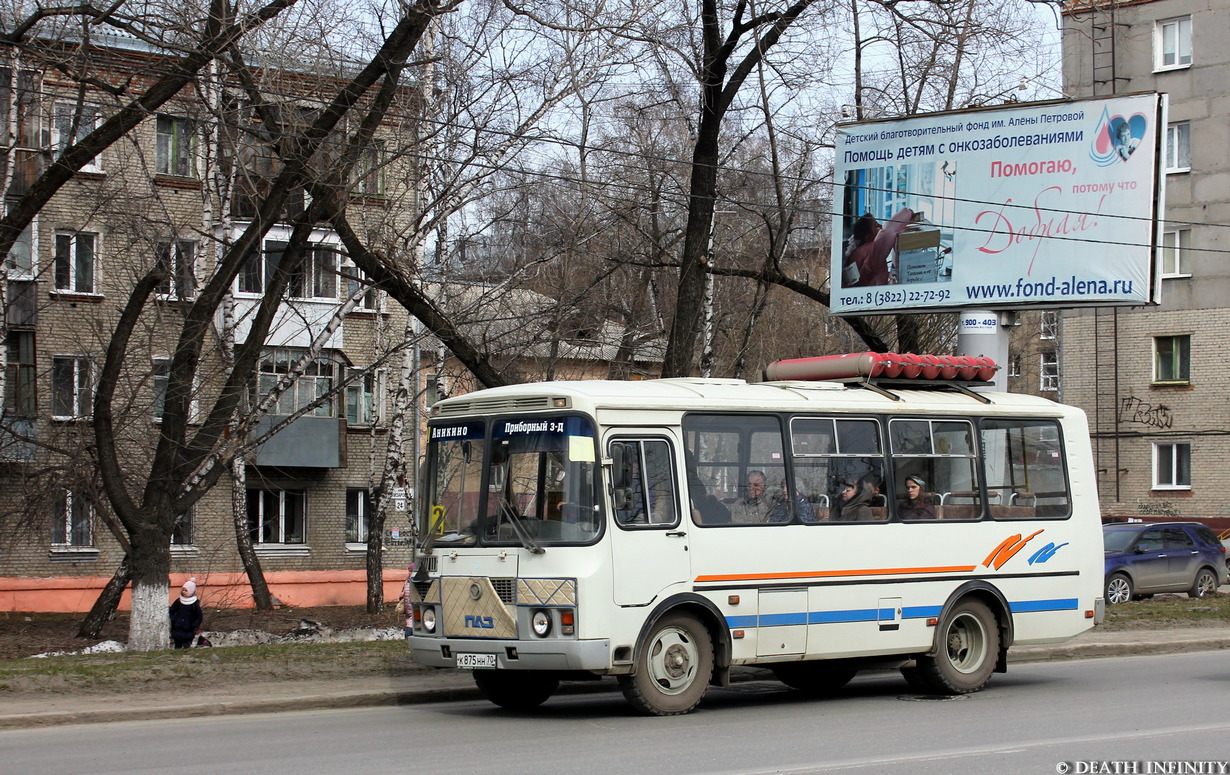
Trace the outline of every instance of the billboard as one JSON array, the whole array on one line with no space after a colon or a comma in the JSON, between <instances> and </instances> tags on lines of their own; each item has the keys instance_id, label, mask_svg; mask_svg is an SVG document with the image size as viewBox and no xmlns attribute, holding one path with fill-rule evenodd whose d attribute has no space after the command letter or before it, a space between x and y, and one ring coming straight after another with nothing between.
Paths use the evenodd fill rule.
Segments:
<instances>
[{"instance_id":1,"label":"billboard","mask_svg":"<svg viewBox=\"0 0 1230 775\"><path fill-rule=\"evenodd\" d=\"M1033 103L837 126L832 266L831 312L838 315L950 309L1146 304L1155 301L1154 251L1156 222L1163 203L1159 165L1165 105L1163 96L1151 93L1076 101Z\"/></svg>"}]
</instances>

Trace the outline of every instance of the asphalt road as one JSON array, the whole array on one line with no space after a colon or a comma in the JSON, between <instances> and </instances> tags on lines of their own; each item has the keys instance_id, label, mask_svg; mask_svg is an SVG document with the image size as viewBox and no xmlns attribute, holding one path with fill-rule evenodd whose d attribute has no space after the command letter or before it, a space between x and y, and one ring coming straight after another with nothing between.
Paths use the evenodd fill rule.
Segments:
<instances>
[{"instance_id":1,"label":"asphalt road","mask_svg":"<svg viewBox=\"0 0 1230 775\"><path fill-rule=\"evenodd\" d=\"M566 774L647 773L937 773L1030 773L1131 771L1094 768L1135 761L1136 772L1226 772L1230 764L1230 722L1224 712L1230 681L1230 651L1016 665L979 694L953 699L926 699L908 693L904 681L891 672L858 677L840 699L806 700L774 682L755 682L709 692L699 711L689 716L659 719L635 716L617 693L557 696L533 714L510 714L480 701L379 708L99 724L0 732L0 771L7 773L382 773L397 772ZM1208 770L1156 769L1168 762L1215 762Z\"/></svg>"}]
</instances>

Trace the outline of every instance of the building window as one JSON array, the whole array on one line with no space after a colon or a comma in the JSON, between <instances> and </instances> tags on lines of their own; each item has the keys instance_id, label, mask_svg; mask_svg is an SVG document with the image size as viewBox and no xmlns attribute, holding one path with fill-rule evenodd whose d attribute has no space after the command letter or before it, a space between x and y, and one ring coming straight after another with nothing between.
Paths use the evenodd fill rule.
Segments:
<instances>
[{"instance_id":1,"label":"building window","mask_svg":"<svg viewBox=\"0 0 1230 775\"><path fill-rule=\"evenodd\" d=\"M1153 448L1154 468L1154 489L1191 489L1191 447L1189 443L1154 443Z\"/></svg>"},{"instance_id":2,"label":"building window","mask_svg":"<svg viewBox=\"0 0 1230 775\"><path fill-rule=\"evenodd\" d=\"M7 357L5 373L5 393L4 412L7 417L20 418L34 418L37 414L35 344L34 331L10 331L7 336Z\"/></svg>"},{"instance_id":3,"label":"building window","mask_svg":"<svg viewBox=\"0 0 1230 775\"><path fill-rule=\"evenodd\" d=\"M155 292L165 298L191 299L195 294L196 283L194 269L198 243L192 241L161 241L155 244L155 260L165 273Z\"/></svg>"},{"instance_id":4,"label":"building window","mask_svg":"<svg viewBox=\"0 0 1230 775\"><path fill-rule=\"evenodd\" d=\"M1044 352L1040 354L1040 384L1039 386L1041 391L1059 391L1059 367L1057 353L1053 352Z\"/></svg>"},{"instance_id":5,"label":"building window","mask_svg":"<svg viewBox=\"0 0 1230 775\"><path fill-rule=\"evenodd\" d=\"M195 124L187 119L164 116L158 116L156 124L156 174L184 177L196 177L195 152Z\"/></svg>"},{"instance_id":6,"label":"building window","mask_svg":"<svg viewBox=\"0 0 1230 775\"><path fill-rule=\"evenodd\" d=\"M248 529L252 542L260 544L302 544L305 540L305 493L301 490L279 490L247 489L247 509Z\"/></svg>"},{"instance_id":7,"label":"building window","mask_svg":"<svg viewBox=\"0 0 1230 775\"><path fill-rule=\"evenodd\" d=\"M1192 62L1192 35L1191 16L1156 21L1154 46L1155 58L1155 71L1175 69L1189 67Z\"/></svg>"},{"instance_id":8,"label":"building window","mask_svg":"<svg viewBox=\"0 0 1230 775\"><path fill-rule=\"evenodd\" d=\"M243 293L261 294L270 283L282 258L283 253L287 245L286 242L269 240L264 242L263 249L251 252L246 258L245 264L238 277L238 290Z\"/></svg>"},{"instance_id":9,"label":"building window","mask_svg":"<svg viewBox=\"0 0 1230 775\"><path fill-rule=\"evenodd\" d=\"M164 413L166 396L169 384L171 358L155 358L152 363L151 386L153 397L152 416L155 421L161 421ZM194 375L192 393L189 400L188 416L187 420L191 423L199 420L198 412L199 408L198 396L199 382Z\"/></svg>"},{"instance_id":10,"label":"building window","mask_svg":"<svg viewBox=\"0 0 1230 775\"><path fill-rule=\"evenodd\" d=\"M1155 356L1154 361L1154 383L1181 383L1185 384L1190 382L1190 335L1185 335L1154 337Z\"/></svg>"},{"instance_id":11,"label":"building window","mask_svg":"<svg viewBox=\"0 0 1230 775\"><path fill-rule=\"evenodd\" d=\"M53 507L51 541L53 547L93 547L92 519L93 510L87 498L71 490L66 490L62 496L56 500Z\"/></svg>"},{"instance_id":12,"label":"building window","mask_svg":"<svg viewBox=\"0 0 1230 775\"><path fill-rule=\"evenodd\" d=\"M1191 229L1177 230L1163 232L1161 254L1162 276L1166 278L1181 278L1190 276L1187 265L1187 253L1190 247Z\"/></svg>"},{"instance_id":13,"label":"building window","mask_svg":"<svg viewBox=\"0 0 1230 775\"><path fill-rule=\"evenodd\" d=\"M56 103L54 107L53 128L51 143L54 153L58 158L66 149L79 142L92 132L101 122L101 115L96 107L74 103ZM102 172L99 156L81 167L84 172Z\"/></svg>"},{"instance_id":14,"label":"building window","mask_svg":"<svg viewBox=\"0 0 1230 775\"><path fill-rule=\"evenodd\" d=\"M348 375L348 382L345 392L346 422L351 425L371 425L378 421L383 381L383 373L351 369Z\"/></svg>"},{"instance_id":15,"label":"building window","mask_svg":"<svg viewBox=\"0 0 1230 775\"><path fill-rule=\"evenodd\" d=\"M38 136L39 132L38 108L41 85L38 74L32 70L19 70L14 81L12 68L0 66L0 126L8 127L12 108L16 107L17 148L34 149L41 147ZM14 85L16 89L16 100L13 94Z\"/></svg>"},{"instance_id":16,"label":"building window","mask_svg":"<svg viewBox=\"0 0 1230 775\"><path fill-rule=\"evenodd\" d=\"M1009 370L1008 377L1021 377L1021 372L1022 360L1020 354L1014 354L1009 361Z\"/></svg>"},{"instance_id":17,"label":"building window","mask_svg":"<svg viewBox=\"0 0 1230 775\"><path fill-rule=\"evenodd\" d=\"M384 196L383 155L383 145L378 143L367 147L361 151L355 167L356 180L352 191L367 197L380 197Z\"/></svg>"},{"instance_id":18,"label":"building window","mask_svg":"<svg viewBox=\"0 0 1230 775\"><path fill-rule=\"evenodd\" d=\"M368 532L370 516L373 512L373 504L369 491L365 489L348 489L346 496L346 511L345 542L350 543L366 543L368 539Z\"/></svg>"},{"instance_id":19,"label":"building window","mask_svg":"<svg viewBox=\"0 0 1230 775\"><path fill-rule=\"evenodd\" d=\"M91 415L92 401L92 388L91 365L89 358L70 356L57 356L53 358L52 379L52 416L59 419L69 419L86 418Z\"/></svg>"},{"instance_id":20,"label":"building window","mask_svg":"<svg viewBox=\"0 0 1230 775\"><path fill-rule=\"evenodd\" d=\"M55 290L84 293L95 293L95 264L98 235L84 232L60 232L56 234L55 257Z\"/></svg>"},{"instance_id":21,"label":"building window","mask_svg":"<svg viewBox=\"0 0 1230 775\"><path fill-rule=\"evenodd\" d=\"M283 391L269 411L273 415L287 416L306 409L308 414L320 417L334 417L334 403L332 395L336 366L331 360L315 360L305 366L302 373ZM264 400L293 369L302 355L302 351L281 349L267 350L259 363L258 388L259 392L258 401Z\"/></svg>"},{"instance_id":22,"label":"building window","mask_svg":"<svg viewBox=\"0 0 1230 775\"><path fill-rule=\"evenodd\" d=\"M179 546L191 546L194 542L194 508L189 508L180 518L177 522L173 530L171 538L171 543L172 547Z\"/></svg>"},{"instance_id":23,"label":"building window","mask_svg":"<svg viewBox=\"0 0 1230 775\"><path fill-rule=\"evenodd\" d=\"M1166 173L1178 173L1190 171L1190 122L1179 122L1171 124L1167 127L1165 169Z\"/></svg>"},{"instance_id":24,"label":"building window","mask_svg":"<svg viewBox=\"0 0 1230 775\"><path fill-rule=\"evenodd\" d=\"M376 311L378 307L378 293L362 271L352 263L346 262L342 268L342 274L345 284L346 300L356 296L360 296L356 309Z\"/></svg>"},{"instance_id":25,"label":"building window","mask_svg":"<svg viewBox=\"0 0 1230 775\"><path fill-rule=\"evenodd\" d=\"M1044 340L1053 340L1057 338L1058 324L1058 311L1044 311L1040 313L1040 338Z\"/></svg>"},{"instance_id":26,"label":"building window","mask_svg":"<svg viewBox=\"0 0 1230 775\"><path fill-rule=\"evenodd\" d=\"M10 249L6 261L9 279L34 279L36 275L35 266L36 247L35 238L35 228L36 220L32 220L21 233ZM6 208L6 215L9 208Z\"/></svg>"},{"instance_id":27,"label":"building window","mask_svg":"<svg viewBox=\"0 0 1230 775\"><path fill-rule=\"evenodd\" d=\"M292 298L310 298L336 300L338 295L337 249L331 246L317 245L307 250L300 265L291 275L288 292Z\"/></svg>"}]
</instances>

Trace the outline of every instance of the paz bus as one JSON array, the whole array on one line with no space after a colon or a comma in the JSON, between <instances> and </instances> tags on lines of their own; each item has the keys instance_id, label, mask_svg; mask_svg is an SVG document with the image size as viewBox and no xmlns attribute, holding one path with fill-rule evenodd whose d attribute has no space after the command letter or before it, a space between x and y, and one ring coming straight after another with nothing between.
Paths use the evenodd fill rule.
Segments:
<instances>
[{"instance_id":1,"label":"paz bus","mask_svg":"<svg viewBox=\"0 0 1230 775\"><path fill-rule=\"evenodd\" d=\"M980 390L994 374L995 364L980 358L863 353L775 362L758 384L732 379L544 382L483 390L437 402L429 424L408 646L421 665L470 671L482 695L499 706L524 709L545 702L563 681L615 676L627 700L642 714L671 715L693 711L710 685L727 685L733 665L762 665L788 686L813 694L833 693L864 668L897 668L917 692L957 694L977 691L1005 667L1011 646L1059 642L1085 631L1103 616L1102 536L1088 430L1082 411L1038 397Z\"/></svg>"}]
</instances>

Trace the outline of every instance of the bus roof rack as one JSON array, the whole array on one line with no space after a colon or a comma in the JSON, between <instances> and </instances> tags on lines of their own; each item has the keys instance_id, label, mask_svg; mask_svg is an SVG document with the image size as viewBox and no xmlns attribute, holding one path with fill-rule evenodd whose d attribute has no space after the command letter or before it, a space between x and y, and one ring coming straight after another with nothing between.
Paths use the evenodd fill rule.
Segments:
<instances>
[{"instance_id":1,"label":"bus roof rack","mask_svg":"<svg viewBox=\"0 0 1230 775\"><path fill-rule=\"evenodd\" d=\"M875 390L895 400L900 398L886 388L893 387L915 389L935 388L956 390L989 404L989 399L971 390L969 386L988 386L999 367L990 357L894 353L862 352L775 361L765 367L763 377L765 381L832 381Z\"/></svg>"}]
</instances>

